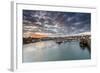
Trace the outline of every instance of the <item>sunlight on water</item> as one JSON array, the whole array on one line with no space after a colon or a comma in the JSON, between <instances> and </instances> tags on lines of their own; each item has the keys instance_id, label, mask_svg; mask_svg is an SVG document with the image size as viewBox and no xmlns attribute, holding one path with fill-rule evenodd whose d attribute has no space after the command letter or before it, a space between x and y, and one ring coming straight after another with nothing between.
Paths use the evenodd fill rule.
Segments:
<instances>
[{"instance_id":1,"label":"sunlight on water","mask_svg":"<svg viewBox=\"0 0 100 73\"><path fill-rule=\"evenodd\" d=\"M78 41L65 42L60 44L55 43L57 42L51 41L43 41L39 42L33 43L23 45L23 62L30 62L45 61L52 61L67 60L77 60L86 59L90 59L91 57L89 52L86 47L84 50L80 47L80 46Z\"/></svg>"}]
</instances>

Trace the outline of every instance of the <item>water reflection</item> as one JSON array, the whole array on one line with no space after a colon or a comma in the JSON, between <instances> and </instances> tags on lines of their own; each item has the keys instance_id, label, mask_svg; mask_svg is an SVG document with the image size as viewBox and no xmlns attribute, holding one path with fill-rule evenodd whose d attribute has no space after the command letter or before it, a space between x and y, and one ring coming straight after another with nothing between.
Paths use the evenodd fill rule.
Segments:
<instances>
[{"instance_id":1,"label":"water reflection","mask_svg":"<svg viewBox=\"0 0 100 73\"><path fill-rule=\"evenodd\" d=\"M82 48L83 50L82 45L80 48L80 44L79 41L75 41L61 42L60 44L54 41L44 41L42 42L43 41L29 44L24 44L23 47L23 54L22 52L23 56L23 62L30 62L45 61L52 61L67 60L77 60L86 59L90 59L91 57L91 56L88 50L88 47L85 47L83 51Z\"/></svg>"},{"instance_id":2,"label":"water reflection","mask_svg":"<svg viewBox=\"0 0 100 73\"><path fill-rule=\"evenodd\" d=\"M79 42L81 49L85 50L83 49L87 49L89 52L90 54L91 52L91 42L90 41L85 43L80 41L80 44Z\"/></svg>"}]
</instances>

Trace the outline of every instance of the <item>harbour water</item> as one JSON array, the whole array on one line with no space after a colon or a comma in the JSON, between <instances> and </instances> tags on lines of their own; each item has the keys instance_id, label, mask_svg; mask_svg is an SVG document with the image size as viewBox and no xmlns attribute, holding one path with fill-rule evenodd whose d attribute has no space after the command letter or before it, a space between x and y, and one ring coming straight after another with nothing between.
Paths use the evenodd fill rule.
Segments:
<instances>
[{"instance_id":1,"label":"harbour water","mask_svg":"<svg viewBox=\"0 0 100 73\"><path fill-rule=\"evenodd\" d=\"M60 61L75 60L84 60L91 59L91 54L86 46L84 49L81 47L80 46L79 41L67 41L60 44L59 44L54 41L42 41L40 42L32 43L28 44L24 44L23 46L22 53L22 61L26 63L27 61L27 63L30 62L35 62L50 61Z\"/></svg>"}]
</instances>

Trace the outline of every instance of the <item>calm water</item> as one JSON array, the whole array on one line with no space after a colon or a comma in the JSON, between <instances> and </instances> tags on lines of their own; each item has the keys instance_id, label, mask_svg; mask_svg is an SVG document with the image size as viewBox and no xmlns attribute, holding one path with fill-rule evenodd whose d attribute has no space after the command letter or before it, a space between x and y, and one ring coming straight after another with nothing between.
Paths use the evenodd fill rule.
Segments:
<instances>
[{"instance_id":1,"label":"calm water","mask_svg":"<svg viewBox=\"0 0 100 73\"><path fill-rule=\"evenodd\" d=\"M60 44L55 43L57 42L51 41L43 41L41 42L40 42L28 44L23 45L23 62L30 62L45 61L53 61L68 60L77 60L86 59L90 59L91 57L91 56L87 48L82 49L80 46L78 41L65 42Z\"/></svg>"}]
</instances>

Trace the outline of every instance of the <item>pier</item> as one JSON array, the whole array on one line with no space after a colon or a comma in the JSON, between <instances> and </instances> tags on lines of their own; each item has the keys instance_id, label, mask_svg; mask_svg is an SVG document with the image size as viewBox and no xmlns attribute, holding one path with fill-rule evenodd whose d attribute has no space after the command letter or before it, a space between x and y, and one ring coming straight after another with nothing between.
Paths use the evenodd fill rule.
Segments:
<instances>
[{"instance_id":1,"label":"pier","mask_svg":"<svg viewBox=\"0 0 100 73\"><path fill-rule=\"evenodd\" d=\"M62 42L69 41L78 40L82 42L87 41L90 41L91 37L90 35L79 35L81 36L77 35L79 36L71 36L57 37L50 37L38 38L34 38L30 37L26 38L23 38L23 43L25 44L29 43L33 43L43 41L47 41L52 40L59 43ZM83 40L84 40L85 41L83 41Z\"/></svg>"},{"instance_id":2,"label":"pier","mask_svg":"<svg viewBox=\"0 0 100 73\"><path fill-rule=\"evenodd\" d=\"M80 40L78 41L86 39L84 40L90 40L91 38L91 36L89 35L83 35L81 36L72 36L60 37L50 37L38 38L34 38L30 37L26 38L23 38L23 43L33 43L41 41L46 41L50 40L57 41L67 41Z\"/></svg>"}]
</instances>

